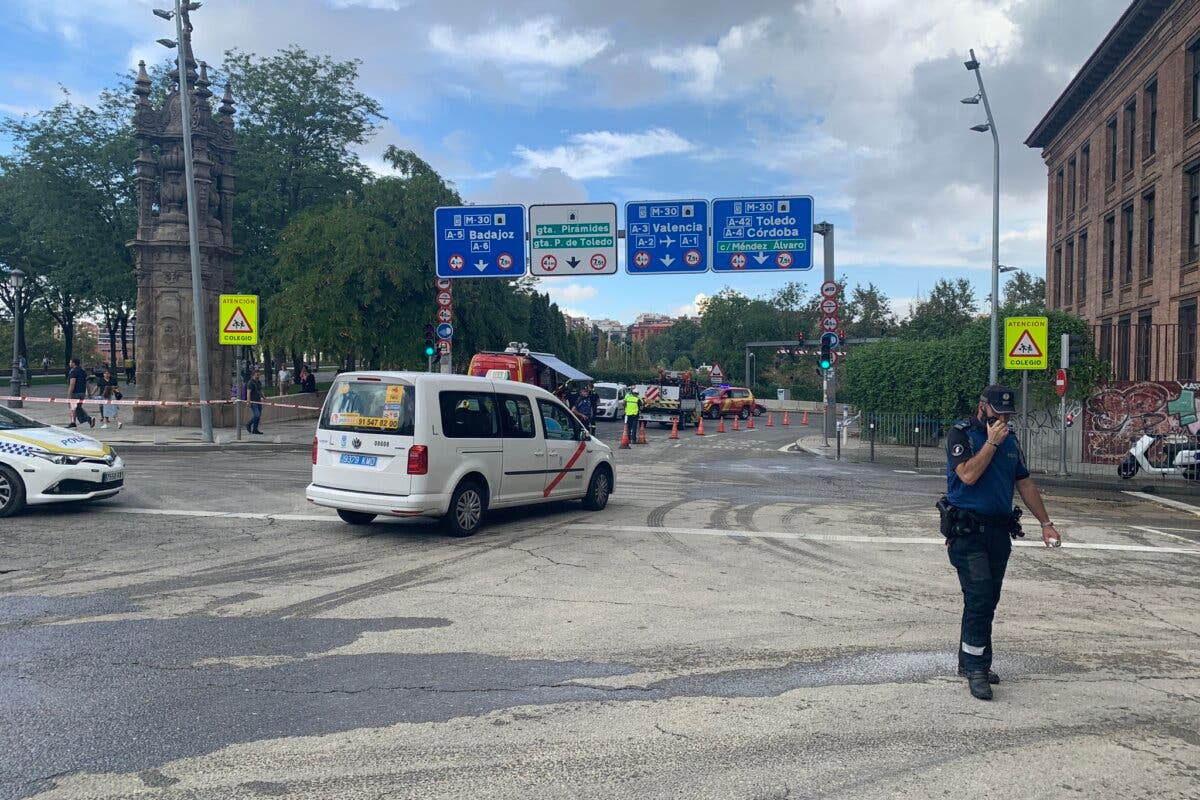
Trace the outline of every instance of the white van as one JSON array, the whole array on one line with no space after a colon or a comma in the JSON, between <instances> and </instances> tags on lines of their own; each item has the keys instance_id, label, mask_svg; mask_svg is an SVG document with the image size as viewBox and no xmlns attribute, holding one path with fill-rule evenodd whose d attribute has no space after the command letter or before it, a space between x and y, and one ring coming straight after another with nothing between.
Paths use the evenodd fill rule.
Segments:
<instances>
[{"instance_id":1,"label":"white van","mask_svg":"<svg viewBox=\"0 0 1200 800\"><path fill-rule=\"evenodd\" d=\"M575 416L549 392L526 383L467 376L404 372L356 372L339 375L323 406L312 448L312 481L305 491L308 501L336 509L344 522L367 525L378 515L441 518L449 534L468 537L477 531L486 510L578 498L590 510L603 510L615 486L612 449L586 432Z\"/></svg>"},{"instance_id":2,"label":"white van","mask_svg":"<svg viewBox=\"0 0 1200 800\"><path fill-rule=\"evenodd\" d=\"M624 419L624 396L626 392L626 385L622 383L596 382L593 386L593 391L597 398L597 406L596 415L599 419Z\"/></svg>"}]
</instances>

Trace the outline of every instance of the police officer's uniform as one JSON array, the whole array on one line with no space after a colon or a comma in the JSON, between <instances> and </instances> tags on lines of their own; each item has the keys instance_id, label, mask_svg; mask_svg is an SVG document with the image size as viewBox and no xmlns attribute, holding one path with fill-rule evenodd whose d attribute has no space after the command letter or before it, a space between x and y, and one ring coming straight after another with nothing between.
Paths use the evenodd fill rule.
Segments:
<instances>
[{"instance_id":1,"label":"police officer's uniform","mask_svg":"<svg viewBox=\"0 0 1200 800\"><path fill-rule=\"evenodd\" d=\"M954 425L947 439L947 501L952 508L959 509L963 524L959 527L961 534L950 538L948 548L950 562L957 570L964 598L959 651L960 671L990 671L992 659L992 626L1011 549L1010 533L1013 527L1013 496L1016 482L1030 477L1015 435L1010 435L1001 443L985 471L973 485L964 484L955 469L989 445L987 427L977 416ZM998 411L1009 412L1013 410L1011 390L1006 390L1008 396L988 399Z\"/></svg>"}]
</instances>

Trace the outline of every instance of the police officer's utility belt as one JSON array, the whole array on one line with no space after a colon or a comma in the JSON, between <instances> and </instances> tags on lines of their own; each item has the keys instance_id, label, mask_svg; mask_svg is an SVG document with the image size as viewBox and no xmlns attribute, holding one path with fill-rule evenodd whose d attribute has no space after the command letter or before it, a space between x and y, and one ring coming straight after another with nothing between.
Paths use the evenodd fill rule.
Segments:
<instances>
[{"instance_id":1,"label":"police officer's utility belt","mask_svg":"<svg viewBox=\"0 0 1200 800\"><path fill-rule=\"evenodd\" d=\"M935 505L940 515L940 528L942 535L948 539L975 534L981 534L989 530L1005 529L1013 539L1024 536L1020 521L1022 510L1014 506L1010 515L1004 516L986 516L968 509L960 508L950 504L947 497L943 494Z\"/></svg>"}]
</instances>

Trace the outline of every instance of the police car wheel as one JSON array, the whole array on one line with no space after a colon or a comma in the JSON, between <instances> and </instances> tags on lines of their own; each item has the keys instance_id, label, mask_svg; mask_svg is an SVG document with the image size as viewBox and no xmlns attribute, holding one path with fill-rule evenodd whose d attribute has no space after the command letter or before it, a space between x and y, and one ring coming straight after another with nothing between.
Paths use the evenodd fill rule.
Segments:
<instances>
[{"instance_id":1,"label":"police car wheel","mask_svg":"<svg viewBox=\"0 0 1200 800\"><path fill-rule=\"evenodd\" d=\"M376 514L355 511L342 509L337 509L338 516L345 522L352 525L365 525L369 524L376 518Z\"/></svg>"},{"instance_id":2,"label":"police car wheel","mask_svg":"<svg viewBox=\"0 0 1200 800\"><path fill-rule=\"evenodd\" d=\"M25 505L25 487L18 474L7 466L0 465L0 518L9 517L21 511Z\"/></svg>"}]
</instances>

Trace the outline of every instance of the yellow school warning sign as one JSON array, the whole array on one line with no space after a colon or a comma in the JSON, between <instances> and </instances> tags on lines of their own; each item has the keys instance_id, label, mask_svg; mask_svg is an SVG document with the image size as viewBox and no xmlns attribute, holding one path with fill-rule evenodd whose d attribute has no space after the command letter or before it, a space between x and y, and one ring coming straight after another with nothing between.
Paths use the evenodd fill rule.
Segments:
<instances>
[{"instance_id":1,"label":"yellow school warning sign","mask_svg":"<svg viewBox=\"0 0 1200 800\"><path fill-rule=\"evenodd\" d=\"M1047 349L1048 341L1048 319L1044 317L1011 317L1005 319L1005 369L1016 370L1045 369L1048 365Z\"/></svg>"},{"instance_id":2,"label":"yellow school warning sign","mask_svg":"<svg viewBox=\"0 0 1200 800\"><path fill-rule=\"evenodd\" d=\"M221 294L219 300L219 343L225 345L256 345L258 341L258 295L229 295Z\"/></svg>"}]
</instances>

